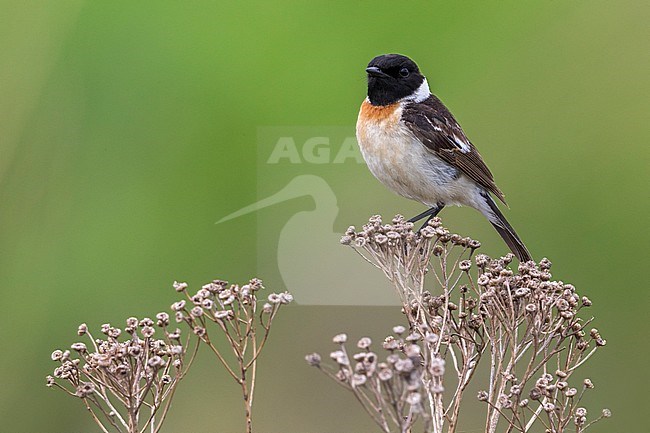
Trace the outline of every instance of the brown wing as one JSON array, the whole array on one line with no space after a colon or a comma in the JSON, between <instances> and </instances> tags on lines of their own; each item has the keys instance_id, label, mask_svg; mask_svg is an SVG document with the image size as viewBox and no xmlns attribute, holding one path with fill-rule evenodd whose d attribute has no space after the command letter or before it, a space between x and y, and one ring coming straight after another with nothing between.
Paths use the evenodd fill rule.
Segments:
<instances>
[{"instance_id":1,"label":"brown wing","mask_svg":"<svg viewBox=\"0 0 650 433\"><path fill-rule=\"evenodd\" d=\"M421 103L412 103L405 106L402 115L402 119L416 138L420 140L427 148L440 158L458 169L468 177L494 194L505 204L504 195L496 185L492 174L473 145L467 138L459 125L449 111L437 97L433 95Z\"/></svg>"}]
</instances>

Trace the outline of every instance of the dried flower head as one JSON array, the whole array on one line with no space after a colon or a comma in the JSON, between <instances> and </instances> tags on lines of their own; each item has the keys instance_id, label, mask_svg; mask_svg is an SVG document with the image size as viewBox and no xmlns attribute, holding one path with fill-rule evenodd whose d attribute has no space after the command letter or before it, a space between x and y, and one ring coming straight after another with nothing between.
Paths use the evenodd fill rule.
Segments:
<instances>
[{"instance_id":1,"label":"dried flower head","mask_svg":"<svg viewBox=\"0 0 650 433\"><path fill-rule=\"evenodd\" d=\"M350 247L383 272L393 285L409 325L393 328L393 335L386 338L381 345L388 353L385 362L368 365L362 352L354 356L351 364L345 353L345 339L334 339L342 348L332 354L336 366L320 369L353 392L383 431L408 431L415 419L422 419L425 432L456 431L463 396L482 358L489 357L487 363L491 368L489 383L477 398L487 403L486 433L494 433L499 423L506 423L506 431L532 431L532 424L538 423L554 433L561 433L573 423L581 433L591 424L586 424L586 415L576 407L582 396L571 384L571 375L607 342L595 328L587 334L583 328L592 320L580 318L581 309L592 305L592 301L579 293L571 284L553 280L551 262L545 258L538 263L530 261L513 266L514 255L510 253L498 258L476 253L480 242L451 232L442 226L440 218L433 218L419 231L413 231L413 224L398 215L386 224L380 216L372 216L360 231L350 226L340 242ZM452 391L444 396L445 378L454 374ZM358 347L370 353L371 341L360 341ZM586 380L583 387L592 388L591 381Z\"/></svg>"},{"instance_id":2,"label":"dried flower head","mask_svg":"<svg viewBox=\"0 0 650 433\"><path fill-rule=\"evenodd\" d=\"M367 337L364 337L360 339L357 344L357 347L363 349L368 349L372 343L372 341L371 339Z\"/></svg>"},{"instance_id":3,"label":"dried flower head","mask_svg":"<svg viewBox=\"0 0 650 433\"><path fill-rule=\"evenodd\" d=\"M195 336L199 337L201 344L207 345L220 363L242 391L246 417L247 432L252 426L252 403L256 377L256 366L261 353L267 342L272 324L281 307L294 301L290 292L272 293L265 297L260 293L264 287L261 280L254 278L243 284L230 284L226 281L217 279L205 284L192 295L186 283L175 283L174 288L186 297L173 304L170 308L175 312L177 322L186 324ZM305 358L315 367L320 363L320 359L315 353Z\"/></svg>"},{"instance_id":4,"label":"dried flower head","mask_svg":"<svg viewBox=\"0 0 650 433\"><path fill-rule=\"evenodd\" d=\"M180 282L174 281L173 286L174 289L178 292L182 292L187 289L188 285L188 284L184 282Z\"/></svg>"},{"instance_id":5,"label":"dried flower head","mask_svg":"<svg viewBox=\"0 0 650 433\"><path fill-rule=\"evenodd\" d=\"M308 364L312 366L319 366L321 362L321 356L317 353L313 353L305 356L305 358Z\"/></svg>"},{"instance_id":6,"label":"dried flower head","mask_svg":"<svg viewBox=\"0 0 650 433\"><path fill-rule=\"evenodd\" d=\"M108 324L102 325L101 330L107 339L94 339L85 323L79 327L78 335L87 335L92 347L78 341L70 346L78 355L74 358L70 351L55 350L50 357L58 364L52 376L47 376L47 386L63 390L69 395L81 398L95 421L105 432L111 425L119 431L140 432L148 425L153 431L158 431L163 422L175 388L184 374L185 347L177 340L173 343L166 331L160 339L153 339L154 329L150 326L151 320L144 320L139 336L136 331L137 319L131 318L126 320L127 338L120 340L121 330ZM162 415L154 417L159 411Z\"/></svg>"}]
</instances>

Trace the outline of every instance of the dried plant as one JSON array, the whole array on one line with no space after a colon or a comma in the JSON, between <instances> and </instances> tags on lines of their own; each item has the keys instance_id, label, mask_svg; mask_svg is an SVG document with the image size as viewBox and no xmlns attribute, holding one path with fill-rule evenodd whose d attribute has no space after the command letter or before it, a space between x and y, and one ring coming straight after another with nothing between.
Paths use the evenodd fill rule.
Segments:
<instances>
[{"instance_id":1,"label":"dried plant","mask_svg":"<svg viewBox=\"0 0 650 433\"><path fill-rule=\"evenodd\" d=\"M269 335L272 323L281 306L292 302L293 298L289 292L270 294L260 308L257 293L264 288L260 279L252 279L247 285L230 285L225 281L217 280L205 285L193 295L187 293L187 283L174 283L175 290L185 294L187 299L176 302L171 307L175 312L177 322L186 322L205 345L209 347L230 375L241 388L245 409L246 431L252 433L252 409L255 386L257 361ZM226 350L217 342L225 338Z\"/></svg>"},{"instance_id":2,"label":"dried plant","mask_svg":"<svg viewBox=\"0 0 650 433\"><path fill-rule=\"evenodd\" d=\"M425 366L429 365L432 374L440 378L444 375L444 360L436 360L429 364L423 361L425 353L419 343L421 337L417 332L403 336L406 330L403 326L396 326L393 331L397 335L386 338L382 346L388 353L381 363L379 357L371 348L372 342L368 337L361 338L356 345L360 351L350 356L346 346L347 334L339 334L332 339L340 348L329 355L336 362L336 369L322 364L320 354L314 353L306 356L307 363L319 368L326 374L353 393L364 409L381 428L385 432L408 432L418 418L423 418L427 431L431 431L432 419L428 410L427 394L441 394L442 388L427 389L424 382Z\"/></svg>"},{"instance_id":3,"label":"dried plant","mask_svg":"<svg viewBox=\"0 0 650 433\"><path fill-rule=\"evenodd\" d=\"M362 339L357 346L363 350L353 356L354 366L348 357L343 334L334 338L341 348L331 354L335 362L334 366L323 365L318 354L307 355L307 361L328 374L353 393L384 432L410 432L418 418L422 421L423 431L437 433L457 431L462 403L469 383L473 379L482 358L489 358L489 377L484 391L479 392L478 399L486 404L485 433L506 432L528 432L539 423L548 433L582 432L595 422L612 414L606 409L589 423L586 410L580 404L584 392L594 386L588 378L577 387L573 378L576 369L585 363L605 341L596 329L585 331L591 320L578 317L578 312L592 304L588 298L579 296L572 285L552 280L549 261L520 263L515 273L511 268L512 254L494 260L481 253L473 257L480 245L478 241L450 233L436 217L417 233L413 231L413 224L398 216L389 224L383 224L380 217L375 216L358 232L351 226L341 240L383 272L394 285L409 325L408 333L402 326L394 328L395 335L387 338L382 345L389 353L384 362L379 362L367 339ZM452 374L445 374L445 364L453 366ZM451 385L447 392L444 384Z\"/></svg>"},{"instance_id":4,"label":"dried plant","mask_svg":"<svg viewBox=\"0 0 650 433\"><path fill-rule=\"evenodd\" d=\"M134 433L141 433L147 430L154 433L160 430L171 403L174 392L194 357L196 349L192 352L189 361L185 361L187 343L181 343L181 330L169 331L169 314L162 312L156 316L156 322L148 318L140 320L134 317L129 318L123 331L108 324L102 325L101 330L106 339L94 339L85 323L79 326L77 335L89 337L91 344L90 350L83 342L72 343L71 350L55 350L50 357L60 364L47 379L47 386L60 389L70 395L81 399L91 415L103 432L112 431ZM155 339L156 332L163 335Z\"/></svg>"}]
</instances>

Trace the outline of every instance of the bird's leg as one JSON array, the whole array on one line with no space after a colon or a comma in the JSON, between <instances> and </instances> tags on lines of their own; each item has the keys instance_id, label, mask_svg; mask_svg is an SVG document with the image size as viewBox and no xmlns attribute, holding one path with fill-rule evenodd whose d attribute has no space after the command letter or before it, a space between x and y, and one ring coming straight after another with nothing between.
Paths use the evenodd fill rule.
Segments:
<instances>
[{"instance_id":1,"label":"bird's leg","mask_svg":"<svg viewBox=\"0 0 650 433\"><path fill-rule=\"evenodd\" d=\"M409 219L408 222L412 222L412 223L416 222L420 220L426 216L430 215L433 211L437 209L436 207L433 207Z\"/></svg>"},{"instance_id":2,"label":"bird's leg","mask_svg":"<svg viewBox=\"0 0 650 433\"><path fill-rule=\"evenodd\" d=\"M443 203L439 202L434 206L414 217L409 219L408 222L414 223L426 217L427 217L423 225L418 229L418 233L428 224L430 220L437 216L439 213L445 206ZM422 254L424 249L420 248L418 253ZM405 244L405 254L408 254Z\"/></svg>"},{"instance_id":3,"label":"bird's leg","mask_svg":"<svg viewBox=\"0 0 650 433\"><path fill-rule=\"evenodd\" d=\"M420 228L418 232L422 230L428 223L431 219L438 215L440 211L444 208L445 204L438 202L436 205L416 216L408 220L410 222L417 222L423 218L429 216L424 223Z\"/></svg>"},{"instance_id":4,"label":"bird's leg","mask_svg":"<svg viewBox=\"0 0 650 433\"><path fill-rule=\"evenodd\" d=\"M435 217L442 209L442 207L439 207L437 211L431 214L422 225L419 229L418 232L428 225L429 221Z\"/></svg>"}]
</instances>

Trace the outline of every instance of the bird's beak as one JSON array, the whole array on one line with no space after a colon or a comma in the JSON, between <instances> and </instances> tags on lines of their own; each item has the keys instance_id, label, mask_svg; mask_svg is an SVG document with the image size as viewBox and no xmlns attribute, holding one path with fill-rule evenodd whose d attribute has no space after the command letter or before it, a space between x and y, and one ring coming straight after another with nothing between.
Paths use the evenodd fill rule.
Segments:
<instances>
[{"instance_id":1,"label":"bird's beak","mask_svg":"<svg viewBox=\"0 0 650 433\"><path fill-rule=\"evenodd\" d=\"M386 77L389 75L385 73L379 68L374 66L372 66L366 68L366 73L367 71L368 76L375 77Z\"/></svg>"}]
</instances>

